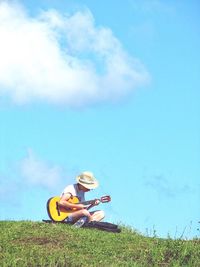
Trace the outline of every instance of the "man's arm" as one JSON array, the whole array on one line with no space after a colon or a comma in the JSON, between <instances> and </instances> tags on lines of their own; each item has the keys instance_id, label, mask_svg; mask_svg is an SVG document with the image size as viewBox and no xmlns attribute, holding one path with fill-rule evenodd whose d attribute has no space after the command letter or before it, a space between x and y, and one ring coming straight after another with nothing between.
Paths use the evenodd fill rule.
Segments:
<instances>
[{"instance_id":1,"label":"man's arm","mask_svg":"<svg viewBox=\"0 0 200 267\"><path fill-rule=\"evenodd\" d=\"M68 201L71 197L71 194L70 193L67 193L63 194L59 202L60 205L61 203L61 205L66 207L70 209L76 208L74 209L80 210L86 208L86 206L82 204L75 204L71 203Z\"/></svg>"}]
</instances>

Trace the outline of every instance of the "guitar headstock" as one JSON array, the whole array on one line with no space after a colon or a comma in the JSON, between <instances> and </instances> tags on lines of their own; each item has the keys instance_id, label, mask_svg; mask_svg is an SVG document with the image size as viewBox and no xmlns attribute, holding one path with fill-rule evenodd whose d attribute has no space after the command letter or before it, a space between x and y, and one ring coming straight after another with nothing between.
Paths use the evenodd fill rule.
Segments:
<instances>
[{"instance_id":1,"label":"guitar headstock","mask_svg":"<svg viewBox=\"0 0 200 267\"><path fill-rule=\"evenodd\" d=\"M104 196L102 196L100 200L102 203L110 202L111 201L111 197L108 195Z\"/></svg>"}]
</instances>

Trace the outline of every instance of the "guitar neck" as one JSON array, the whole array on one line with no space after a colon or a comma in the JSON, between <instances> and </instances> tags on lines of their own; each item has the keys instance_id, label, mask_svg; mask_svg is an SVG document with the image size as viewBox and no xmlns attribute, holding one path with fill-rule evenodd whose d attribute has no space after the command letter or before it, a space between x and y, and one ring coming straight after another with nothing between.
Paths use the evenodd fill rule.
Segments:
<instances>
[{"instance_id":1,"label":"guitar neck","mask_svg":"<svg viewBox=\"0 0 200 267\"><path fill-rule=\"evenodd\" d=\"M110 196L104 196L99 199L96 199L87 201L81 202L81 204L86 205L95 204L96 200L100 201L101 203L105 203L111 201L111 200Z\"/></svg>"},{"instance_id":2,"label":"guitar neck","mask_svg":"<svg viewBox=\"0 0 200 267\"><path fill-rule=\"evenodd\" d=\"M94 204L96 200L91 200L87 201L81 202L81 204L86 205Z\"/></svg>"}]
</instances>

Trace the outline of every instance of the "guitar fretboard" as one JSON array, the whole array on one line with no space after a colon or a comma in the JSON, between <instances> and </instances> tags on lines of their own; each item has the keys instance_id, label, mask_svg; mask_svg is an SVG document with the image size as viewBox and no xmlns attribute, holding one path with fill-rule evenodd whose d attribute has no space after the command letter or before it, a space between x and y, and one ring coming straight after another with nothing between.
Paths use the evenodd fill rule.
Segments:
<instances>
[{"instance_id":1,"label":"guitar fretboard","mask_svg":"<svg viewBox=\"0 0 200 267\"><path fill-rule=\"evenodd\" d=\"M94 204L95 202L95 200L90 200L88 201L80 202L81 204L86 205Z\"/></svg>"}]
</instances>

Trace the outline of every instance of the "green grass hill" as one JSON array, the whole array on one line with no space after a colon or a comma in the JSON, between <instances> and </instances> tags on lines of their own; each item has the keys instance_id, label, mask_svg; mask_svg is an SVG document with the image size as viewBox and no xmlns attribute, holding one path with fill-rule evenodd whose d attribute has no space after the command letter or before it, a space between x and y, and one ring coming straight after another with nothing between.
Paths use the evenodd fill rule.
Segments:
<instances>
[{"instance_id":1,"label":"green grass hill","mask_svg":"<svg viewBox=\"0 0 200 267\"><path fill-rule=\"evenodd\" d=\"M84 228L76 229L69 225L61 224L46 224L42 222L20 221L0 221L0 266L17 266L21 267L26 266L60 266L114 266L118 266L122 267L127 266L170 266L182 266L200 267L200 239L187 240L175 239L163 239L155 237L146 237L126 227L122 227L121 233L112 233L94 229L90 229Z\"/></svg>"}]
</instances>

